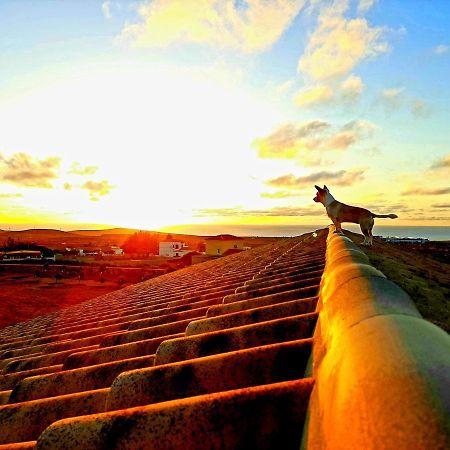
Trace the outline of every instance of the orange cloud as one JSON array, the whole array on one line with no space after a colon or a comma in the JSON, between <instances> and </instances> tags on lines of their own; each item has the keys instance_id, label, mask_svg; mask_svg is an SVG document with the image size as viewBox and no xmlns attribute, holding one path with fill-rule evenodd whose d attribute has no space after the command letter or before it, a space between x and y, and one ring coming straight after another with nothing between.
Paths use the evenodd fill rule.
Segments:
<instances>
[{"instance_id":1,"label":"orange cloud","mask_svg":"<svg viewBox=\"0 0 450 450\"><path fill-rule=\"evenodd\" d=\"M191 43L231 49L249 53L263 51L271 47L288 27L304 5L305 0L247 0L244 6L232 1L211 0L155 0L142 3L138 10L141 22L126 24L119 37L119 41L127 43L134 47L149 48L163 48L175 43Z\"/></svg>"},{"instance_id":2,"label":"orange cloud","mask_svg":"<svg viewBox=\"0 0 450 450\"><path fill-rule=\"evenodd\" d=\"M104 196L110 193L110 192L113 187L107 180L97 181L89 180L80 187L89 191L90 201L98 201L100 196Z\"/></svg>"},{"instance_id":3,"label":"orange cloud","mask_svg":"<svg viewBox=\"0 0 450 450\"><path fill-rule=\"evenodd\" d=\"M364 178L364 170L359 170L349 171L341 170L333 172L327 171L322 171L309 174L309 175L297 177L292 174L288 174L275 178L267 180L266 183L270 186L278 188L291 189L298 190L306 187L310 187L315 184L320 183L324 184L331 183L336 186L349 186Z\"/></svg>"},{"instance_id":4,"label":"orange cloud","mask_svg":"<svg viewBox=\"0 0 450 450\"><path fill-rule=\"evenodd\" d=\"M235 207L237 208L219 208L195 210L195 216L200 217L208 217L212 216L217 217L282 217L305 216L316 216L323 215L323 212L313 207L308 208L302 207L276 207L267 209L253 210L244 210L246 209Z\"/></svg>"},{"instance_id":5,"label":"orange cloud","mask_svg":"<svg viewBox=\"0 0 450 450\"><path fill-rule=\"evenodd\" d=\"M315 86L307 87L300 90L294 97L294 105L302 107L307 107L313 105L321 104L329 102L333 97L333 92L330 86L323 85L317 85Z\"/></svg>"},{"instance_id":6,"label":"orange cloud","mask_svg":"<svg viewBox=\"0 0 450 450\"><path fill-rule=\"evenodd\" d=\"M15 153L9 158L0 154L0 181L13 184L17 186L28 187L49 188L53 187L50 181L58 177L57 170L60 166L60 158L56 157L50 157L42 160L36 159L25 153Z\"/></svg>"},{"instance_id":7,"label":"orange cloud","mask_svg":"<svg viewBox=\"0 0 450 450\"><path fill-rule=\"evenodd\" d=\"M450 194L450 188L438 188L430 189L416 188L412 188L401 193L404 195L421 195L419 196L428 195L441 195Z\"/></svg>"},{"instance_id":8,"label":"orange cloud","mask_svg":"<svg viewBox=\"0 0 450 450\"><path fill-rule=\"evenodd\" d=\"M331 151L342 151L347 149L358 142L369 137L372 132L376 127L372 122L360 120L349 122L336 130L331 124L317 120L312 121L296 123L289 123L281 126L271 134L262 138L258 138L253 141L252 146L257 149L259 158L272 159L291 159L300 158L305 165L315 165L320 163L320 157L324 152Z\"/></svg>"},{"instance_id":9,"label":"orange cloud","mask_svg":"<svg viewBox=\"0 0 450 450\"><path fill-rule=\"evenodd\" d=\"M81 166L78 162L74 162L71 167L69 171L69 173L79 175L81 176L92 175L96 172L98 168L94 166Z\"/></svg>"},{"instance_id":10,"label":"orange cloud","mask_svg":"<svg viewBox=\"0 0 450 450\"><path fill-rule=\"evenodd\" d=\"M287 198L297 196L297 193L291 191L287 191L283 190L284 191L266 192L262 193L259 195L263 198L274 199Z\"/></svg>"},{"instance_id":11,"label":"orange cloud","mask_svg":"<svg viewBox=\"0 0 450 450\"><path fill-rule=\"evenodd\" d=\"M430 167L430 169L435 169L433 170L440 169L449 169L450 167L450 154L447 154L440 159L433 163Z\"/></svg>"}]
</instances>

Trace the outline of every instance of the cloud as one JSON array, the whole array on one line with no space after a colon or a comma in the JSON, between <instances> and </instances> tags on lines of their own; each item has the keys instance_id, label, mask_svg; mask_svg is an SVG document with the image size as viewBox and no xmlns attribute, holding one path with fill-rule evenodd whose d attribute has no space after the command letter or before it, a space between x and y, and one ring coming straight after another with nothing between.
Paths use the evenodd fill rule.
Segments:
<instances>
[{"instance_id":1,"label":"cloud","mask_svg":"<svg viewBox=\"0 0 450 450\"><path fill-rule=\"evenodd\" d=\"M252 210L244 210L246 209L235 207L237 208L222 208L204 209L194 210L194 215L197 217L208 217L212 216L219 217L259 217L263 216L268 217L281 217L304 216L316 216L323 215L323 211L313 207L308 208L302 207L276 207L268 209Z\"/></svg>"},{"instance_id":2,"label":"cloud","mask_svg":"<svg viewBox=\"0 0 450 450\"><path fill-rule=\"evenodd\" d=\"M425 117L429 115L430 113L430 109L429 105L425 102L421 100L415 98L412 102L411 110L412 114L416 117Z\"/></svg>"},{"instance_id":3,"label":"cloud","mask_svg":"<svg viewBox=\"0 0 450 450\"><path fill-rule=\"evenodd\" d=\"M294 97L294 105L302 107L307 107L313 105L321 104L329 102L333 97L333 92L330 86L322 85L317 85L315 86L307 87L297 92L297 93Z\"/></svg>"},{"instance_id":4,"label":"cloud","mask_svg":"<svg viewBox=\"0 0 450 450\"><path fill-rule=\"evenodd\" d=\"M261 198L276 199L293 197L299 195L295 192L289 191L277 191L273 192L265 192L260 194Z\"/></svg>"},{"instance_id":5,"label":"cloud","mask_svg":"<svg viewBox=\"0 0 450 450\"><path fill-rule=\"evenodd\" d=\"M446 53L450 50L450 47L446 45L441 44L441 45L436 46L433 50L433 54L434 53L437 55L442 55Z\"/></svg>"},{"instance_id":6,"label":"cloud","mask_svg":"<svg viewBox=\"0 0 450 450\"><path fill-rule=\"evenodd\" d=\"M433 163L430 167L430 169L434 170L439 169L449 169L450 167L450 154L447 154L440 159Z\"/></svg>"},{"instance_id":7,"label":"cloud","mask_svg":"<svg viewBox=\"0 0 450 450\"><path fill-rule=\"evenodd\" d=\"M110 19L112 18L111 5L111 1L104 1L101 6L102 13L104 14L105 18Z\"/></svg>"},{"instance_id":8,"label":"cloud","mask_svg":"<svg viewBox=\"0 0 450 450\"><path fill-rule=\"evenodd\" d=\"M320 183L325 184L329 183L335 186L349 186L364 178L364 170L359 170L349 171L342 170L334 172L326 171L321 171L309 174L310 175L296 177L292 174L288 174L275 178L267 180L266 183L270 186L278 188L299 190L306 187L310 188L313 184Z\"/></svg>"},{"instance_id":9,"label":"cloud","mask_svg":"<svg viewBox=\"0 0 450 450\"><path fill-rule=\"evenodd\" d=\"M441 195L450 194L450 187L448 188L442 188L430 189L416 188L408 189L401 194L406 195L419 195L423 196L428 195Z\"/></svg>"},{"instance_id":10,"label":"cloud","mask_svg":"<svg viewBox=\"0 0 450 450\"><path fill-rule=\"evenodd\" d=\"M326 104L328 104L332 102L336 104L343 103L347 104L356 101L360 96L364 87L364 85L360 77L353 75L351 75L340 83L329 82L328 84L311 85L307 85L296 93L293 100L295 105L303 108Z\"/></svg>"},{"instance_id":11,"label":"cloud","mask_svg":"<svg viewBox=\"0 0 450 450\"><path fill-rule=\"evenodd\" d=\"M351 75L343 81L340 85L341 97L346 100L353 101L357 99L361 94L363 90L364 85L360 77L353 75Z\"/></svg>"},{"instance_id":12,"label":"cloud","mask_svg":"<svg viewBox=\"0 0 450 450\"><path fill-rule=\"evenodd\" d=\"M279 95L283 95L290 91L294 85L295 84L295 80L293 78L275 86L275 92Z\"/></svg>"},{"instance_id":13,"label":"cloud","mask_svg":"<svg viewBox=\"0 0 450 450\"><path fill-rule=\"evenodd\" d=\"M304 53L298 62L298 70L316 81L334 80L343 76L351 71L362 61L390 51L388 44L382 39L385 29L378 27L371 27L365 18L348 19L343 16L349 5L348 1L335 0L332 5L323 9L318 19L319 25L310 37ZM366 6L371 2L363 2Z\"/></svg>"},{"instance_id":14,"label":"cloud","mask_svg":"<svg viewBox=\"0 0 450 450\"><path fill-rule=\"evenodd\" d=\"M407 94L404 87L394 87L382 90L381 95L382 103L386 109L391 112L399 109L404 106L410 110L411 114L417 118L428 116L430 113L430 108L427 103L411 95Z\"/></svg>"},{"instance_id":15,"label":"cloud","mask_svg":"<svg viewBox=\"0 0 450 450\"><path fill-rule=\"evenodd\" d=\"M340 128L332 127L329 123L317 120L304 122L283 124L271 134L262 138L258 138L253 141L252 146L257 149L259 157L265 159L294 159L299 158L306 165L314 165L319 163L321 155L326 151L345 150L359 141L367 138L376 127L375 125L368 121L361 120L349 122Z\"/></svg>"},{"instance_id":16,"label":"cloud","mask_svg":"<svg viewBox=\"0 0 450 450\"><path fill-rule=\"evenodd\" d=\"M18 198L23 197L23 194L17 193L11 194L13 193L0 193L0 198L3 199Z\"/></svg>"},{"instance_id":17,"label":"cloud","mask_svg":"<svg viewBox=\"0 0 450 450\"><path fill-rule=\"evenodd\" d=\"M450 203L444 203L442 204L434 204L430 205L434 208L439 209L450 209Z\"/></svg>"},{"instance_id":18,"label":"cloud","mask_svg":"<svg viewBox=\"0 0 450 450\"><path fill-rule=\"evenodd\" d=\"M0 154L0 181L13 184L19 186L28 187L49 188L53 187L50 181L57 178L57 170L60 165L60 158L56 157L50 157L46 159L35 159L30 155L23 153L15 153L9 158Z\"/></svg>"},{"instance_id":19,"label":"cloud","mask_svg":"<svg viewBox=\"0 0 450 450\"><path fill-rule=\"evenodd\" d=\"M75 162L74 162L71 167L69 171L69 173L78 175L83 176L92 175L96 172L98 168L94 166L86 166L82 167L79 163Z\"/></svg>"},{"instance_id":20,"label":"cloud","mask_svg":"<svg viewBox=\"0 0 450 450\"><path fill-rule=\"evenodd\" d=\"M398 87L394 88L388 88L383 90L381 95L383 100L386 107L392 110L394 109L398 109L401 105L403 101L404 87Z\"/></svg>"},{"instance_id":21,"label":"cloud","mask_svg":"<svg viewBox=\"0 0 450 450\"><path fill-rule=\"evenodd\" d=\"M315 120L296 124L290 123L281 126L270 135L264 138L256 138L252 144L258 151L259 158L278 159L291 159L297 157L302 150L308 150L312 148L314 144L320 140L324 131L331 125L322 121Z\"/></svg>"},{"instance_id":22,"label":"cloud","mask_svg":"<svg viewBox=\"0 0 450 450\"><path fill-rule=\"evenodd\" d=\"M372 8L377 1L378 0L360 0L358 5L357 9L360 14L365 14L368 10Z\"/></svg>"},{"instance_id":23,"label":"cloud","mask_svg":"<svg viewBox=\"0 0 450 450\"><path fill-rule=\"evenodd\" d=\"M289 26L304 5L305 0L243 0L239 2L218 0L155 0L142 3L138 9L140 22L126 24L118 40L134 47L147 48L164 48L175 43L207 45L215 47L236 50L246 53L261 52L271 47Z\"/></svg>"},{"instance_id":24,"label":"cloud","mask_svg":"<svg viewBox=\"0 0 450 450\"><path fill-rule=\"evenodd\" d=\"M113 187L107 180L97 181L89 180L80 187L89 191L90 201L98 201L100 196L104 196L110 193L110 192Z\"/></svg>"}]
</instances>

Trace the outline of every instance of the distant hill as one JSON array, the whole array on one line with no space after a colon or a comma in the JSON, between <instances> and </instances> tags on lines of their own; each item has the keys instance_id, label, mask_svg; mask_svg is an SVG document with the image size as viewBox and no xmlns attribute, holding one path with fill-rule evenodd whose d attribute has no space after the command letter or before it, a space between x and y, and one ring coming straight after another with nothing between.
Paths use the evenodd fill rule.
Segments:
<instances>
[{"instance_id":1,"label":"distant hill","mask_svg":"<svg viewBox=\"0 0 450 450\"><path fill-rule=\"evenodd\" d=\"M139 230L135 229L125 228L111 228L113 229L93 230L71 230L70 232L78 235L89 236L115 235L128 235L133 234Z\"/></svg>"},{"instance_id":2,"label":"distant hill","mask_svg":"<svg viewBox=\"0 0 450 450\"><path fill-rule=\"evenodd\" d=\"M101 248L113 245L121 246L129 236L141 230L126 228L111 228L113 229L93 230L80 230L64 231L52 229L31 229L19 231L10 231L0 230L0 247L4 246L8 238L11 238L18 242L27 243L33 243L55 249L74 248ZM142 230L157 235L158 241L163 241L169 236L175 241L180 241L186 243L191 249L195 250L200 242L201 244L207 236L202 236L162 232L146 230ZM252 247L272 243L279 238L251 237L246 237L243 245Z\"/></svg>"}]
</instances>

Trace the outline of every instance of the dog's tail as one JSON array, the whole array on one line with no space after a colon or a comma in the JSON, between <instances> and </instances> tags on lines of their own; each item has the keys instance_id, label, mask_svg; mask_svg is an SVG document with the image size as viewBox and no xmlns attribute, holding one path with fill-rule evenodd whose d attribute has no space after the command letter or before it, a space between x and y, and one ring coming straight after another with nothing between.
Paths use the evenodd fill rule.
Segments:
<instances>
[{"instance_id":1,"label":"dog's tail","mask_svg":"<svg viewBox=\"0 0 450 450\"><path fill-rule=\"evenodd\" d=\"M394 219L399 217L395 214L390 214L380 215L372 213L372 217L377 218L387 218Z\"/></svg>"}]
</instances>

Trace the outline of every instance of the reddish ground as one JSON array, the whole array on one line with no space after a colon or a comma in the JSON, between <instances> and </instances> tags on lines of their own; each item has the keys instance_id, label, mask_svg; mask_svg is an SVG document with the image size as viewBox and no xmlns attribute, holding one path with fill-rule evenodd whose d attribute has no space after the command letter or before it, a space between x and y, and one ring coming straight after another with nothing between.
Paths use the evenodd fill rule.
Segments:
<instances>
[{"instance_id":1,"label":"reddish ground","mask_svg":"<svg viewBox=\"0 0 450 450\"><path fill-rule=\"evenodd\" d=\"M107 281L101 283L95 280L88 280L64 279L55 284L55 278L36 278L29 274L0 273L0 328L16 323L28 320L43 314L76 304L121 288L132 283L126 283L120 287L117 282Z\"/></svg>"}]
</instances>

